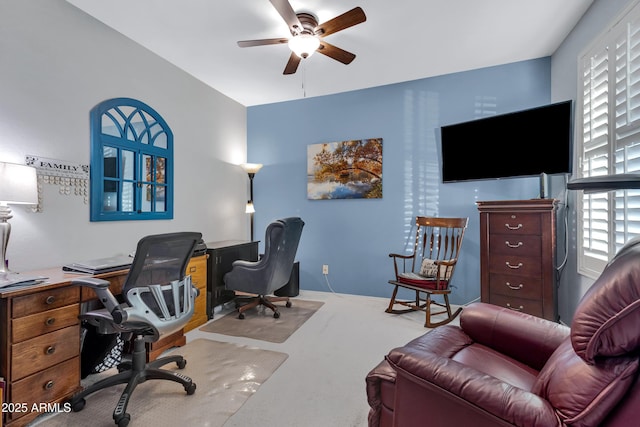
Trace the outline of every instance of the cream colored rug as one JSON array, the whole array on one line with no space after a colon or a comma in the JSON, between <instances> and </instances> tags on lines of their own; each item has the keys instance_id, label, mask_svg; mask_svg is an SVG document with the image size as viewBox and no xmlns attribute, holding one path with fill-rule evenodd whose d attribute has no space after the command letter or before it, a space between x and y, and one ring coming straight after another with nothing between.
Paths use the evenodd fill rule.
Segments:
<instances>
[{"instance_id":1,"label":"cream colored rug","mask_svg":"<svg viewBox=\"0 0 640 427\"><path fill-rule=\"evenodd\" d=\"M274 319L272 310L261 308L255 308L245 311L245 319L238 319L238 313L234 311L214 321L210 322L199 329L200 331L217 333L231 336L244 337L276 343L282 343L313 315L324 303L323 302L292 299L292 307L284 307L283 303L276 303L279 307L280 317Z\"/></svg>"},{"instance_id":2,"label":"cream colored rug","mask_svg":"<svg viewBox=\"0 0 640 427\"><path fill-rule=\"evenodd\" d=\"M130 426L204 426L209 427L222 426L271 375L288 358L287 354L250 347L204 339L197 339L180 348L175 349L171 352L183 355L187 361L186 367L179 372L192 378L197 386L195 393L189 397L180 384L162 380L150 380L137 386L128 405L127 411L131 416ZM111 427L115 425L112 417L113 411L123 389L124 384L97 392L87 397L84 409L79 412L61 413L43 420L39 425L50 427L85 426L98 427ZM164 368L178 370L174 362ZM108 371L99 375L106 375Z\"/></svg>"}]
</instances>

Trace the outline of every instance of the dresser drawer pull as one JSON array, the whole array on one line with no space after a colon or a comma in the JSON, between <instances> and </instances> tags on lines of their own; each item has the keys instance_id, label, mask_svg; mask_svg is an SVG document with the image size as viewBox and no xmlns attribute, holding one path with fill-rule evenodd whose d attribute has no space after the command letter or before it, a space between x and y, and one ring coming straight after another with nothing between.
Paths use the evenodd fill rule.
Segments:
<instances>
[{"instance_id":1,"label":"dresser drawer pull","mask_svg":"<svg viewBox=\"0 0 640 427\"><path fill-rule=\"evenodd\" d=\"M45 383L43 388L46 390L51 390L54 386L54 381L50 380Z\"/></svg>"},{"instance_id":2,"label":"dresser drawer pull","mask_svg":"<svg viewBox=\"0 0 640 427\"><path fill-rule=\"evenodd\" d=\"M190 266L189 272L192 273L196 271L197 269L197 267L193 266L191 268Z\"/></svg>"},{"instance_id":3,"label":"dresser drawer pull","mask_svg":"<svg viewBox=\"0 0 640 427\"><path fill-rule=\"evenodd\" d=\"M46 304L50 305L54 303L56 299L55 296L51 295L47 297L45 301Z\"/></svg>"},{"instance_id":4,"label":"dresser drawer pull","mask_svg":"<svg viewBox=\"0 0 640 427\"><path fill-rule=\"evenodd\" d=\"M45 325L50 326L54 325L55 321L55 318L51 317L45 320Z\"/></svg>"},{"instance_id":5,"label":"dresser drawer pull","mask_svg":"<svg viewBox=\"0 0 640 427\"><path fill-rule=\"evenodd\" d=\"M512 285L508 282L506 282L506 285L509 289L514 290L519 290L523 288L523 284L519 284L518 286L514 286Z\"/></svg>"},{"instance_id":6,"label":"dresser drawer pull","mask_svg":"<svg viewBox=\"0 0 640 427\"><path fill-rule=\"evenodd\" d=\"M518 269L522 267L524 265L521 262L516 265L511 265L508 261L504 264L506 264L508 268L513 269Z\"/></svg>"},{"instance_id":7,"label":"dresser drawer pull","mask_svg":"<svg viewBox=\"0 0 640 427\"><path fill-rule=\"evenodd\" d=\"M50 346L46 348L45 353L45 354L50 355L54 354L56 350L56 347L54 346Z\"/></svg>"},{"instance_id":8,"label":"dresser drawer pull","mask_svg":"<svg viewBox=\"0 0 640 427\"><path fill-rule=\"evenodd\" d=\"M521 241L516 244L512 244L508 241L505 241L505 245L510 248L517 248L523 246L523 242L521 242Z\"/></svg>"},{"instance_id":9,"label":"dresser drawer pull","mask_svg":"<svg viewBox=\"0 0 640 427\"><path fill-rule=\"evenodd\" d=\"M517 230L522 228L524 226L521 223L516 226L511 226L510 224L506 223L505 222L505 227L510 230Z\"/></svg>"},{"instance_id":10,"label":"dresser drawer pull","mask_svg":"<svg viewBox=\"0 0 640 427\"><path fill-rule=\"evenodd\" d=\"M508 302L505 306L511 310L516 311L521 311L525 308L521 305L520 304L519 308L512 307Z\"/></svg>"}]
</instances>

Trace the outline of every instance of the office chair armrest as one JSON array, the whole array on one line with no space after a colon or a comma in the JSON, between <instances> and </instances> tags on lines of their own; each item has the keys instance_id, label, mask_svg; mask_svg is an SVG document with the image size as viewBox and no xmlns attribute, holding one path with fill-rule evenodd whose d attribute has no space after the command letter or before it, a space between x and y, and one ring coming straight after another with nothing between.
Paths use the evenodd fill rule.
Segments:
<instances>
[{"instance_id":1,"label":"office chair armrest","mask_svg":"<svg viewBox=\"0 0 640 427\"><path fill-rule=\"evenodd\" d=\"M126 313L123 311L115 297L111 292L109 288L110 282L102 279L91 277L84 277L71 280L71 284L77 286L84 286L93 289L101 302L113 317L116 323L122 323L126 318Z\"/></svg>"}]
</instances>

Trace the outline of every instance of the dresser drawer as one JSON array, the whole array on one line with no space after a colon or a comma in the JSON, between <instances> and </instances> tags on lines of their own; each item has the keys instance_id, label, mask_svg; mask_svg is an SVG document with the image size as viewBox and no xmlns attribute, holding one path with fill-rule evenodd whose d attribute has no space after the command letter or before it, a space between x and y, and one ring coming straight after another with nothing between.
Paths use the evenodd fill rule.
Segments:
<instances>
[{"instance_id":1,"label":"dresser drawer","mask_svg":"<svg viewBox=\"0 0 640 427\"><path fill-rule=\"evenodd\" d=\"M489 226L490 234L496 234L527 235L541 235L541 218L539 214L533 213L494 213L489 216Z\"/></svg>"},{"instance_id":2,"label":"dresser drawer","mask_svg":"<svg viewBox=\"0 0 640 427\"><path fill-rule=\"evenodd\" d=\"M61 307L79 302L80 294L80 289L77 287L65 287L55 289L47 290L24 296L13 298L12 318L15 318L29 315Z\"/></svg>"},{"instance_id":3,"label":"dresser drawer","mask_svg":"<svg viewBox=\"0 0 640 427\"><path fill-rule=\"evenodd\" d=\"M507 296L513 298L540 299L542 298L542 290L540 280L539 278L532 278L528 277L511 275L491 274L490 277L490 292L492 295L497 294Z\"/></svg>"},{"instance_id":4,"label":"dresser drawer","mask_svg":"<svg viewBox=\"0 0 640 427\"><path fill-rule=\"evenodd\" d=\"M533 258L513 256L498 254L492 254L489 263L489 269L490 273L494 273L506 275L527 276L525 277L537 278L541 277L542 267L540 258Z\"/></svg>"},{"instance_id":5,"label":"dresser drawer","mask_svg":"<svg viewBox=\"0 0 640 427\"><path fill-rule=\"evenodd\" d=\"M501 254L540 259L541 257L541 244L542 244L540 236L532 235L495 234L490 236L489 241L490 246L489 249L491 254Z\"/></svg>"},{"instance_id":6,"label":"dresser drawer","mask_svg":"<svg viewBox=\"0 0 640 427\"><path fill-rule=\"evenodd\" d=\"M11 394L10 398L13 403L26 403L29 410L33 404L39 404L43 402L53 402L76 392L80 383L80 357L75 357L56 366L42 371L18 381L14 382L11 387Z\"/></svg>"},{"instance_id":7,"label":"dresser drawer","mask_svg":"<svg viewBox=\"0 0 640 427\"><path fill-rule=\"evenodd\" d=\"M126 280L127 274L110 275L110 273L101 276L105 276L107 277L95 276L109 282L109 288L113 295L121 295L124 284ZM88 287L84 286L80 286L77 288L81 289L82 295L81 299L83 303L84 302L98 298L94 290Z\"/></svg>"},{"instance_id":8,"label":"dresser drawer","mask_svg":"<svg viewBox=\"0 0 640 427\"><path fill-rule=\"evenodd\" d=\"M45 369L68 359L78 356L80 352L80 327L77 325L69 327L40 336L12 345L12 355L11 378L15 380L23 378L38 371Z\"/></svg>"},{"instance_id":9,"label":"dresser drawer","mask_svg":"<svg viewBox=\"0 0 640 427\"><path fill-rule=\"evenodd\" d=\"M41 335L73 325L79 324L78 318L80 304L75 304L22 317L17 318L12 321L12 342L16 343Z\"/></svg>"},{"instance_id":10,"label":"dresser drawer","mask_svg":"<svg viewBox=\"0 0 640 427\"><path fill-rule=\"evenodd\" d=\"M492 294L490 298L490 303L496 305L508 308L515 311L519 311L539 317L543 317L543 310L541 300L533 300L522 298L510 297L496 294Z\"/></svg>"}]
</instances>

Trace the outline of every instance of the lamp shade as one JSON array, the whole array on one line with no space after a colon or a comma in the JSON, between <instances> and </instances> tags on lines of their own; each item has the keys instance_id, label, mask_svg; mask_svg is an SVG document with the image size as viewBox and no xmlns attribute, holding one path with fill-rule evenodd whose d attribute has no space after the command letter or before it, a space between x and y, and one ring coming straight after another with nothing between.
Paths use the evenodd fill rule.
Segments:
<instances>
[{"instance_id":1,"label":"lamp shade","mask_svg":"<svg viewBox=\"0 0 640 427\"><path fill-rule=\"evenodd\" d=\"M250 200L249 200L246 205L245 213L255 213L255 208L253 202Z\"/></svg>"},{"instance_id":2,"label":"lamp shade","mask_svg":"<svg viewBox=\"0 0 640 427\"><path fill-rule=\"evenodd\" d=\"M31 166L9 163L0 162L0 203L5 204L30 204L34 205L38 204L37 172L35 168Z\"/></svg>"},{"instance_id":3,"label":"lamp shade","mask_svg":"<svg viewBox=\"0 0 640 427\"><path fill-rule=\"evenodd\" d=\"M317 50L320 45L320 40L316 36L308 34L300 34L289 39L288 44L289 48L299 57L304 59L310 56Z\"/></svg>"},{"instance_id":4,"label":"lamp shade","mask_svg":"<svg viewBox=\"0 0 640 427\"><path fill-rule=\"evenodd\" d=\"M245 164L241 164L241 167L248 173L254 174L258 172L262 167L264 165L257 163L243 163Z\"/></svg>"}]
</instances>

